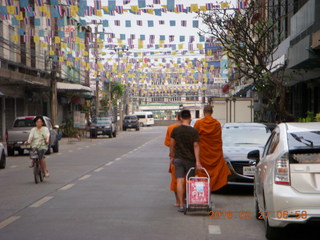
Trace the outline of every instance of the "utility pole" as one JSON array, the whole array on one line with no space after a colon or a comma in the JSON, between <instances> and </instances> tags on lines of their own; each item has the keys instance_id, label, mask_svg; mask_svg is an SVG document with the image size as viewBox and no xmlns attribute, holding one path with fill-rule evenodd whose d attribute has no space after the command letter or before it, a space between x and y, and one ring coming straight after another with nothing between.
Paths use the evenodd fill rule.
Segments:
<instances>
[{"instance_id":1,"label":"utility pole","mask_svg":"<svg viewBox=\"0 0 320 240\"><path fill-rule=\"evenodd\" d=\"M95 105L96 105L95 113L96 117L98 117L99 111L99 85L100 81L99 76L101 75L97 74L96 81L96 101ZM95 68L96 68L98 60L98 51L97 38L98 30L98 26L96 26L95 29Z\"/></svg>"},{"instance_id":2,"label":"utility pole","mask_svg":"<svg viewBox=\"0 0 320 240\"><path fill-rule=\"evenodd\" d=\"M57 123L57 80L56 78L58 66L57 62L52 59L51 60L51 71L50 75L51 81L51 120L53 125L56 125ZM58 31L57 18L51 18L52 22L53 24L54 22L54 40L57 35ZM57 57L58 55L57 43L54 44L55 49L55 53Z\"/></svg>"}]
</instances>

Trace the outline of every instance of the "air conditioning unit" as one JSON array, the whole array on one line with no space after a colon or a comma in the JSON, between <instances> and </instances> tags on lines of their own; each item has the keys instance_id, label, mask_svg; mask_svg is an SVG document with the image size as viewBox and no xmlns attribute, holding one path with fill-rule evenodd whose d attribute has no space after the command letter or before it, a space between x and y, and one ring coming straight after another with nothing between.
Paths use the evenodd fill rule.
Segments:
<instances>
[{"instance_id":1,"label":"air conditioning unit","mask_svg":"<svg viewBox=\"0 0 320 240\"><path fill-rule=\"evenodd\" d=\"M312 44L311 48L314 49L320 49L320 30L312 34Z\"/></svg>"}]
</instances>

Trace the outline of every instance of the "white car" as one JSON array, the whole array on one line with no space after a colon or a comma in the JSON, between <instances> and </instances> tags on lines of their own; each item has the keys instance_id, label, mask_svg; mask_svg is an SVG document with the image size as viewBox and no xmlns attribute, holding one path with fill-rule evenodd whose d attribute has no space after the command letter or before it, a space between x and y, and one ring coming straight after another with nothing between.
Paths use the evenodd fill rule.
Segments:
<instances>
[{"instance_id":1,"label":"white car","mask_svg":"<svg viewBox=\"0 0 320 240\"><path fill-rule=\"evenodd\" d=\"M282 228L293 223L306 223L320 220L320 123L281 123L275 128L265 146L260 160L259 157L259 150L255 150L248 153L248 158L258 160L255 171L254 195L255 203L255 214L258 219L264 219L266 230L266 237L270 239L278 236Z\"/></svg>"},{"instance_id":2,"label":"white car","mask_svg":"<svg viewBox=\"0 0 320 240\"><path fill-rule=\"evenodd\" d=\"M0 144L0 169L1 169L5 168L6 164L6 154L4 145L1 143Z\"/></svg>"}]
</instances>

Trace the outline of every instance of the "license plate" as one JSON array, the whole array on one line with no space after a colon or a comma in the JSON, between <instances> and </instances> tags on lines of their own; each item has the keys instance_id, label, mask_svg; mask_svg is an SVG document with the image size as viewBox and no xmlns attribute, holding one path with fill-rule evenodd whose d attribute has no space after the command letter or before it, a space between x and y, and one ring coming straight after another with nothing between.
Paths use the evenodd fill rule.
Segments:
<instances>
[{"instance_id":1,"label":"license plate","mask_svg":"<svg viewBox=\"0 0 320 240\"><path fill-rule=\"evenodd\" d=\"M21 149L25 149L30 148L30 145L21 145L20 147Z\"/></svg>"},{"instance_id":2,"label":"license plate","mask_svg":"<svg viewBox=\"0 0 320 240\"><path fill-rule=\"evenodd\" d=\"M129 124L128 127L131 127L133 125Z\"/></svg>"},{"instance_id":3,"label":"license plate","mask_svg":"<svg viewBox=\"0 0 320 240\"><path fill-rule=\"evenodd\" d=\"M104 132L102 131L97 131L98 134L102 134Z\"/></svg>"},{"instance_id":4,"label":"license plate","mask_svg":"<svg viewBox=\"0 0 320 240\"><path fill-rule=\"evenodd\" d=\"M247 167L243 167L243 175L247 175L252 176L254 175L255 167L256 166L251 166Z\"/></svg>"}]
</instances>

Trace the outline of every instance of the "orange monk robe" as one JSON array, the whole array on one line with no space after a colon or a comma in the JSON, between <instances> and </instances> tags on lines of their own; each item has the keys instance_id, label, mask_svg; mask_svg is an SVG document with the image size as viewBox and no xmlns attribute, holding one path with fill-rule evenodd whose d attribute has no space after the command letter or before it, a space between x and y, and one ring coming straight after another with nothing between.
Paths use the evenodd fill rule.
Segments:
<instances>
[{"instance_id":1,"label":"orange monk robe","mask_svg":"<svg viewBox=\"0 0 320 240\"><path fill-rule=\"evenodd\" d=\"M169 167L169 171L171 174L171 181L170 190L175 192L178 190L176 189L177 181L175 175L174 165L170 163ZM179 124L181 123L176 123L178 124L175 124L168 126L165 140L164 141L164 145L168 147L170 146L170 142L171 134L174 128L181 125Z\"/></svg>"},{"instance_id":2,"label":"orange monk robe","mask_svg":"<svg viewBox=\"0 0 320 240\"><path fill-rule=\"evenodd\" d=\"M222 147L222 140L221 136L222 132L220 123L217 120L210 116L206 116L206 117L196 122L194 128L198 130L200 140L199 144L200 146L200 160L201 164L208 172L210 176L210 181L211 191L217 190L227 184L227 178L231 173L224 159ZM200 171L199 174L201 176L205 176L204 173Z\"/></svg>"}]
</instances>

